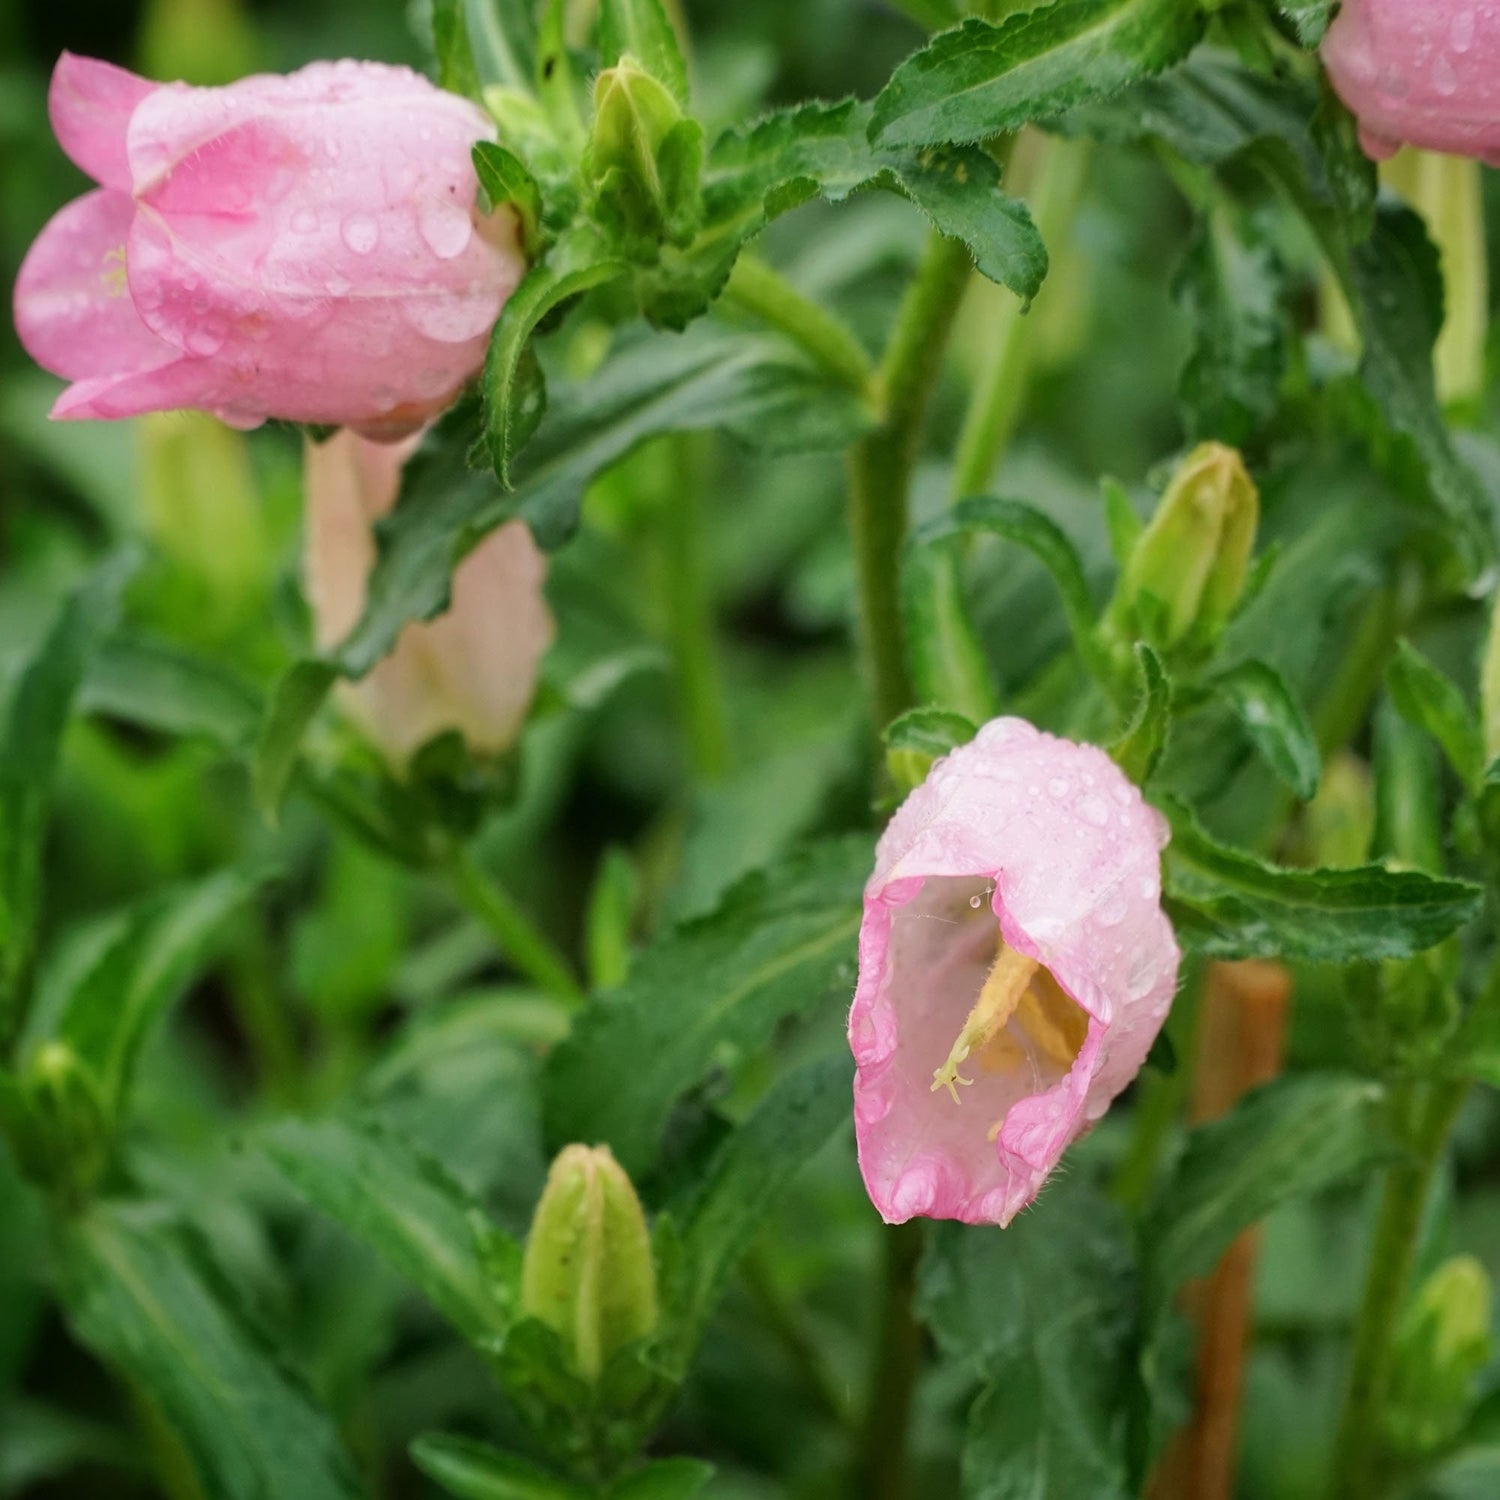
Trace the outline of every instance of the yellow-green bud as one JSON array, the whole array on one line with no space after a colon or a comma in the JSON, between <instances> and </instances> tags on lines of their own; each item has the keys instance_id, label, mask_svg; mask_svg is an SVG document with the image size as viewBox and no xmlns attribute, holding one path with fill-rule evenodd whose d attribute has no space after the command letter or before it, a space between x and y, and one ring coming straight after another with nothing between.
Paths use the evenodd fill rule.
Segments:
<instances>
[{"instance_id":1,"label":"yellow-green bud","mask_svg":"<svg viewBox=\"0 0 1500 1500\"><path fill-rule=\"evenodd\" d=\"M1122 601L1127 623L1135 633L1163 651L1176 647L1201 650L1212 645L1227 624L1244 590L1259 521L1259 494L1237 450L1212 442L1200 445L1179 466L1129 559L1122 585Z\"/></svg>"},{"instance_id":2,"label":"yellow-green bud","mask_svg":"<svg viewBox=\"0 0 1500 1500\"><path fill-rule=\"evenodd\" d=\"M1305 810L1298 851L1306 864L1316 867L1351 867L1368 861L1375 827L1375 797L1373 781L1368 764L1348 751L1336 754L1326 763L1315 797Z\"/></svg>"},{"instance_id":3,"label":"yellow-green bud","mask_svg":"<svg viewBox=\"0 0 1500 1500\"><path fill-rule=\"evenodd\" d=\"M27 1120L23 1151L25 1168L35 1180L75 1197L85 1195L99 1179L108 1163L110 1148L110 1124L103 1097L95 1075L68 1044L54 1041L39 1047L22 1076Z\"/></svg>"},{"instance_id":4,"label":"yellow-green bud","mask_svg":"<svg viewBox=\"0 0 1500 1500\"><path fill-rule=\"evenodd\" d=\"M521 1312L546 1324L560 1336L578 1373L588 1380L597 1380L617 1350L652 1333L658 1320L656 1276L649 1233L634 1187L607 1147L569 1146L556 1157L531 1225L524 1256L521 1280Z\"/></svg>"},{"instance_id":5,"label":"yellow-green bud","mask_svg":"<svg viewBox=\"0 0 1500 1500\"><path fill-rule=\"evenodd\" d=\"M1396 1336L1387 1422L1392 1444L1405 1453L1428 1453L1457 1435L1473 1403L1473 1380L1491 1358L1492 1291L1485 1267L1472 1256L1457 1256L1444 1263L1427 1279L1403 1316Z\"/></svg>"},{"instance_id":6,"label":"yellow-green bud","mask_svg":"<svg viewBox=\"0 0 1500 1500\"><path fill-rule=\"evenodd\" d=\"M663 241L685 245L696 231L699 214L699 180L702 158L702 131L697 122L685 116L669 89L626 54L615 66L601 71L594 86L595 114L587 166L595 195L595 209L601 219L621 233L640 242L638 249L645 253Z\"/></svg>"}]
</instances>

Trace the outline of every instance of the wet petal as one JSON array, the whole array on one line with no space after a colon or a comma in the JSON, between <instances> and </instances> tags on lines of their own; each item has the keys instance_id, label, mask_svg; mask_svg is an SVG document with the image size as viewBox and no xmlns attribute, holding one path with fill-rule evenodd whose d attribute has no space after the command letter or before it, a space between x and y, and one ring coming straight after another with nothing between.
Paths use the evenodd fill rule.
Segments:
<instances>
[{"instance_id":1,"label":"wet petal","mask_svg":"<svg viewBox=\"0 0 1500 1500\"><path fill-rule=\"evenodd\" d=\"M50 86L48 104L51 123L57 140L72 161L101 185L127 192L132 188L126 143L128 125L135 110L158 86L125 70L104 62L64 52L55 67Z\"/></svg>"}]
</instances>

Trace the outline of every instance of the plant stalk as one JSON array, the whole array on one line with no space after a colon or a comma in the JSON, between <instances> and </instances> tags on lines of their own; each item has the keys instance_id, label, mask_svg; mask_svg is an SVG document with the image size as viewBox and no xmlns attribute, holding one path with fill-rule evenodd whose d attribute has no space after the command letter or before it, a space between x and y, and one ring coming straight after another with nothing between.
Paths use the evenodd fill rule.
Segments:
<instances>
[{"instance_id":1,"label":"plant stalk","mask_svg":"<svg viewBox=\"0 0 1500 1500\"><path fill-rule=\"evenodd\" d=\"M483 870L468 849L457 845L450 854L446 864L456 892L465 906L490 930L507 959L518 971L554 997L573 1008L581 1005L587 996L563 955L502 886Z\"/></svg>"},{"instance_id":2,"label":"plant stalk","mask_svg":"<svg viewBox=\"0 0 1500 1500\"><path fill-rule=\"evenodd\" d=\"M1355 1324L1344 1404L1334 1445L1328 1494L1331 1500L1381 1500L1394 1474L1383 1442L1382 1425L1389 1386L1394 1335L1408 1295L1425 1210L1455 1116L1466 1092L1465 1084L1446 1080L1403 1086L1396 1100L1398 1116L1407 1122L1413 1155L1386 1173L1362 1300Z\"/></svg>"},{"instance_id":3,"label":"plant stalk","mask_svg":"<svg viewBox=\"0 0 1500 1500\"><path fill-rule=\"evenodd\" d=\"M852 450L849 462L849 516L858 576L858 628L877 743L886 725L912 704L912 689L906 662L900 611L900 563L909 521L909 490L930 403L957 312L972 271L972 261L964 244L933 234L899 311L877 380L884 420Z\"/></svg>"}]
</instances>

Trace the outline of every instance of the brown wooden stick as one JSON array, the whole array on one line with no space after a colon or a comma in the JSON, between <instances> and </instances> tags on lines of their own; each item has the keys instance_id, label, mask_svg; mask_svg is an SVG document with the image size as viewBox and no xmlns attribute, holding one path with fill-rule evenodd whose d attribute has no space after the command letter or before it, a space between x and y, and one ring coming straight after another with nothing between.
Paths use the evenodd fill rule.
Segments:
<instances>
[{"instance_id":1,"label":"brown wooden stick","mask_svg":"<svg viewBox=\"0 0 1500 1500\"><path fill-rule=\"evenodd\" d=\"M1185 1289L1183 1304L1197 1331L1197 1378L1193 1419L1172 1442L1150 1486L1151 1500L1232 1500L1235 1483L1239 1412L1253 1308L1254 1272L1258 1233L1250 1229L1234 1242L1211 1275ZM1278 1074L1282 1061L1292 978L1281 964L1254 960L1211 965L1207 971L1200 1020L1191 1116L1195 1124L1221 1117L1248 1091Z\"/></svg>"}]
</instances>

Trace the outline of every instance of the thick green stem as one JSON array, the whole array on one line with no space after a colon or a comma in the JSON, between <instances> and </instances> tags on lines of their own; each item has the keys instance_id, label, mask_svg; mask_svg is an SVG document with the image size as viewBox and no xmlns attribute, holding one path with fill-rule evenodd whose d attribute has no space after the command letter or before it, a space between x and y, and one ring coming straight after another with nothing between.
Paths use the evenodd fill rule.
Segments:
<instances>
[{"instance_id":1,"label":"thick green stem","mask_svg":"<svg viewBox=\"0 0 1500 1500\"><path fill-rule=\"evenodd\" d=\"M845 323L803 294L768 264L751 254L742 254L736 263L723 293L725 299L787 334L805 350L821 368L839 382L863 393L869 389L874 373L871 358Z\"/></svg>"},{"instance_id":2,"label":"thick green stem","mask_svg":"<svg viewBox=\"0 0 1500 1500\"><path fill-rule=\"evenodd\" d=\"M1393 1475L1381 1430L1390 1377L1394 1334L1407 1299L1425 1208L1466 1086L1446 1081L1406 1085L1395 1100L1411 1135L1412 1158L1390 1169L1385 1180L1366 1280L1351 1347L1348 1384L1334 1448L1329 1489L1330 1500L1381 1500Z\"/></svg>"},{"instance_id":3,"label":"thick green stem","mask_svg":"<svg viewBox=\"0 0 1500 1500\"><path fill-rule=\"evenodd\" d=\"M912 692L906 664L900 614L900 560L908 526L909 490L932 392L941 369L949 335L973 266L963 243L934 234L904 299L877 380L885 420L853 449L849 463L849 513L858 579L858 623L875 735L911 704Z\"/></svg>"},{"instance_id":4,"label":"thick green stem","mask_svg":"<svg viewBox=\"0 0 1500 1500\"><path fill-rule=\"evenodd\" d=\"M704 780L719 780L729 768L730 748L724 692L719 669L717 631L709 585L703 526L703 497L707 484L705 443L700 435L687 435L677 440L677 454L682 461L678 471L685 480L663 501L659 526L664 572L667 632L674 665L678 709L687 755L694 771Z\"/></svg>"},{"instance_id":5,"label":"thick green stem","mask_svg":"<svg viewBox=\"0 0 1500 1500\"><path fill-rule=\"evenodd\" d=\"M485 872L467 849L456 845L446 861L456 891L465 906L492 932L505 956L518 971L554 997L574 1007L587 997L567 961L503 887Z\"/></svg>"},{"instance_id":6,"label":"thick green stem","mask_svg":"<svg viewBox=\"0 0 1500 1500\"><path fill-rule=\"evenodd\" d=\"M883 1238L883 1288L876 1354L850 1489L853 1500L902 1500L907 1492L907 1456L910 1407L921 1360L922 1330L912 1310L916 1280L924 1239L919 1220L886 1229Z\"/></svg>"}]
</instances>

